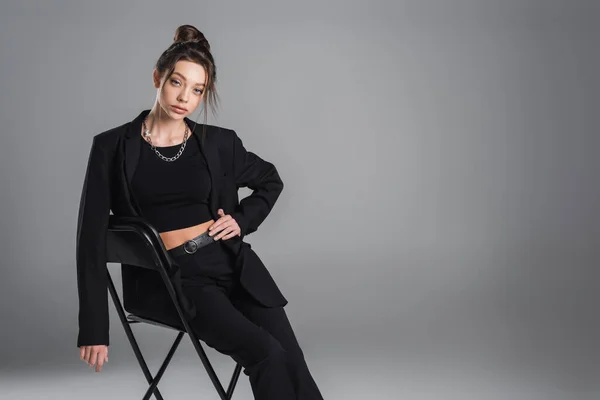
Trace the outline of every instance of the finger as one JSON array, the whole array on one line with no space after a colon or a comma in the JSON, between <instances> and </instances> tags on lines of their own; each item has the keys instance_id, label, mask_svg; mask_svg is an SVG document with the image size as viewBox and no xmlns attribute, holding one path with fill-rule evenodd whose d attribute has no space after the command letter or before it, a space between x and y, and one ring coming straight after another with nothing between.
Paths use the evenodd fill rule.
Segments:
<instances>
[{"instance_id":1,"label":"finger","mask_svg":"<svg viewBox=\"0 0 600 400\"><path fill-rule=\"evenodd\" d=\"M227 222L228 221L219 220L219 221L209 228L209 236L213 236L215 235L224 229L226 229L228 225Z\"/></svg>"},{"instance_id":2,"label":"finger","mask_svg":"<svg viewBox=\"0 0 600 400\"><path fill-rule=\"evenodd\" d=\"M90 366L92 367L96 364L97 360L97 355L98 355L97 351L92 351L90 359Z\"/></svg>"},{"instance_id":3,"label":"finger","mask_svg":"<svg viewBox=\"0 0 600 400\"><path fill-rule=\"evenodd\" d=\"M238 233L238 231L237 230L233 230L232 232L222 238L222 240L226 240L231 238L237 235Z\"/></svg>"},{"instance_id":4,"label":"finger","mask_svg":"<svg viewBox=\"0 0 600 400\"><path fill-rule=\"evenodd\" d=\"M219 231L214 233L215 237L214 236L214 240L218 240L222 237L229 232L229 227L227 226L223 226L223 229Z\"/></svg>"},{"instance_id":5,"label":"finger","mask_svg":"<svg viewBox=\"0 0 600 400\"><path fill-rule=\"evenodd\" d=\"M88 364L89 364L91 352L91 347L89 346L85 346L85 348L84 361Z\"/></svg>"},{"instance_id":6,"label":"finger","mask_svg":"<svg viewBox=\"0 0 600 400\"><path fill-rule=\"evenodd\" d=\"M210 232L219 227L223 223L223 219L221 218L220 218L208 228Z\"/></svg>"},{"instance_id":7,"label":"finger","mask_svg":"<svg viewBox=\"0 0 600 400\"><path fill-rule=\"evenodd\" d=\"M99 357L98 362L96 368L96 372L100 372L103 366L104 362L104 357Z\"/></svg>"},{"instance_id":8,"label":"finger","mask_svg":"<svg viewBox=\"0 0 600 400\"><path fill-rule=\"evenodd\" d=\"M232 215L227 215L223 214L222 216L209 227L209 230L219 226L225 222L231 219L234 219L230 216Z\"/></svg>"},{"instance_id":9,"label":"finger","mask_svg":"<svg viewBox=\"0 0 600 400\"><path fill-rule=\"evenodd\" d=\"M84 360L85 350L84 346L81 346L80 349L80 360Z\"/></svg>"},{"instance_id":10,"label":"finger","mask_svg":"<svg viewBox=\"0 0 600 400\"><path fill-rule=\"evenodd\" d=\"M240 230L241 231L239 226L237 223L233 222L230 226L229 224L229 229L227 233L222 235L222 239L229 239L239 234Z\"/></svg>"},{"instance_id":11,"label":"finger","mask_svg":"<svg viewBox=\"0 0 600 400\"><path fill-rule=\"evenodd\" d=\"M235 229L230 226L228 226L215 237L215 240L218 240L225 236L229 234Z\"/></svg>"}]
</instances>

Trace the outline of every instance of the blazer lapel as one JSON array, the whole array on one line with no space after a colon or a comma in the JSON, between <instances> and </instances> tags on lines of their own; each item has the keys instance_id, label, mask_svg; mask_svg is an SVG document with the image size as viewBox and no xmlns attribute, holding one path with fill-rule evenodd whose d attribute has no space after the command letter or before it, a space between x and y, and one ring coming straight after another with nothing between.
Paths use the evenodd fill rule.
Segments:
<instances>
[{"instance_id":1,"label":"blazer lapel","mask_svg":"<svg viewBox=\"0 0 600 400\"><path fill-rule=\"evenodd\" d=\"M209 197L209 207L214 221L217 221L220 217L217 212L221 202L221 198L228 194L221 186L224 177L220 156L217 136L219 132L211 132L210 129L219 129L212 127L206 126L207 134L203 143L202 136L203 125L196 123L185 118L186 123L193 131L193 135L199 143L201 151L206 160L211 180L211 191ZM236 269L240 267L243 262L243 258L237 256L241 253L243 240L240 237L236 236L227 240L223 240L223 244L236 256ZM224 205L227 202L223 201Z\"/></svg>"},{"instance_id":2,"label":"blazer lapel","mask_svg":"<svg viewBox=\"0 0 600 400\"><path fill-rule=\"evenodd\" d=\"M192 130L192 133L199 144L202 153L206 161L211 181L211 189L209 197L209 208L215 221L220 217L217 212L218 207L220 176L222 176L220 160L216 138L208 133L209 129L207 126L207 133L204 141L202 141L202 125L188 119L189 118L184 118L185 121Z\"/></svg>"},{"instance_id":3,"label":"blazer lapel","mask_svg":"<svg viewBox=\"0 0 600 400\"><path fill-rule=\"evenodd\" d=\"M140 134L142 126L142 122L148 114L150 110L144 110L130 123L126 132L125 137L124 152L125 150L124 165L125 181L126 187L124 191L132 208L136 211L138 215L141 215L141 209L135 200L131 186L132 180L139 161L142 142L142 138Z\"/></svg>"}]
</instances>

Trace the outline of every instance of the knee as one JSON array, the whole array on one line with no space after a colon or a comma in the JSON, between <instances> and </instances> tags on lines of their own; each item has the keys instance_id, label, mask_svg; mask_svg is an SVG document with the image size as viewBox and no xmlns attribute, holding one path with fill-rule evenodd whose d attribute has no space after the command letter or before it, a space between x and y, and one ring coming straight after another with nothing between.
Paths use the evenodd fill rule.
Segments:
<instances>
[{"instance_id":1,"label":"knee","mask_svg":"<svg viewBox=\"0 0 600 400\"><path fill-rule=\"evenodd\" d=\"M281 365L285 364L293 369L306 368L306 362L303 351L299 346L283 347L279 341L270 336L264 343L263 352L263 356L258 364L270 364Z\"/></svg>"},{"instance_id":2,"label":"knee","mask_svg":"<svg viewBox=\"0 0 600 400\"><path fill-rule=\"evenodd\" d=\"M288 357L288 353L280 343L280 342L270 335L265 335L265 338L262 344L262 348L264 356L263 360L269 360L277 362L281 362L285 361Z\"/></svg>"},{"instance_id":3,"label":"knee","mask_svg":"<svg viewBox=\"0 0 600 400\"><path fill-rule=\"evenodd\" d=\"M253 359L251 363L245 363L245 374L248 375L258 370L273 368L282 368L289 360L289 354L276 339L269 335L265 335L259 343L255 342L253 351L256 355Z\"/></svg>"},{"instance_id":4,"label":"knee","mask_svg":"<svg viewBox=\"0 0 600 400\"><path fill-rule=\"evenodd\" d=\"M273 336L271 334L265 333L261 338L259 347L261 348L261 355L260 360L264 360L269 359L275 362L284 362L293 365L301 365L305 363L305 359L303 351L296 341L291 342L286 340L281 342Z\"/></svg>"}]
</instances>

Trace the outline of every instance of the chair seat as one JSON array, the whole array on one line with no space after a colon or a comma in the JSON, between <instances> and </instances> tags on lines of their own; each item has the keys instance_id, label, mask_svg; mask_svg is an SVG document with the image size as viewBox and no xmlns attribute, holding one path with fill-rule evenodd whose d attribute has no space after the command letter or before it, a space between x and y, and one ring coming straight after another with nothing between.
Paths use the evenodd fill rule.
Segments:
<instances>
[{"instance_id":1,"label":"chair seat","mask_svg":"<svg viewBox=\"0 0 600 400\"><path fill-rule=\"evenodd\" d=\"M176 323L172 321L167 321L161 320L147 316L143 316L135 314L127 314L127 320L131 322L142 322L157 326L159 326L181 332L186 332L185 327L180 323Z\"/></svg>"}]
</instances>

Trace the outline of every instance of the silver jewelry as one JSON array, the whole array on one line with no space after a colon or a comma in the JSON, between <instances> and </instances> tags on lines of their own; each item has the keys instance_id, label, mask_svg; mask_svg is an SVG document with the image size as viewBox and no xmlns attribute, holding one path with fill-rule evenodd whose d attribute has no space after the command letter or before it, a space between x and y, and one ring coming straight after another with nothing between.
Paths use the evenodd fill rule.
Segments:
<instances>
[{"instance_id":1,"label":"silver jewelry","mask_svg":"<svg viewBox=\"0 0 600 400\"><path fill-rule=\"evenodd\" d=\"M171 157L166 157L159 152L156 147L152 144L151 135L149 130L146 125L146 119L144 119L142 123L143 125L144 138L150 145L152 149L157 155L159 157L163 160L168 162L172 162L178 159L181 155L185 149L188 136L188 127L186 123L185 126L184 139L179 150L175 156Z\"/></svg>"}]
</instances>

